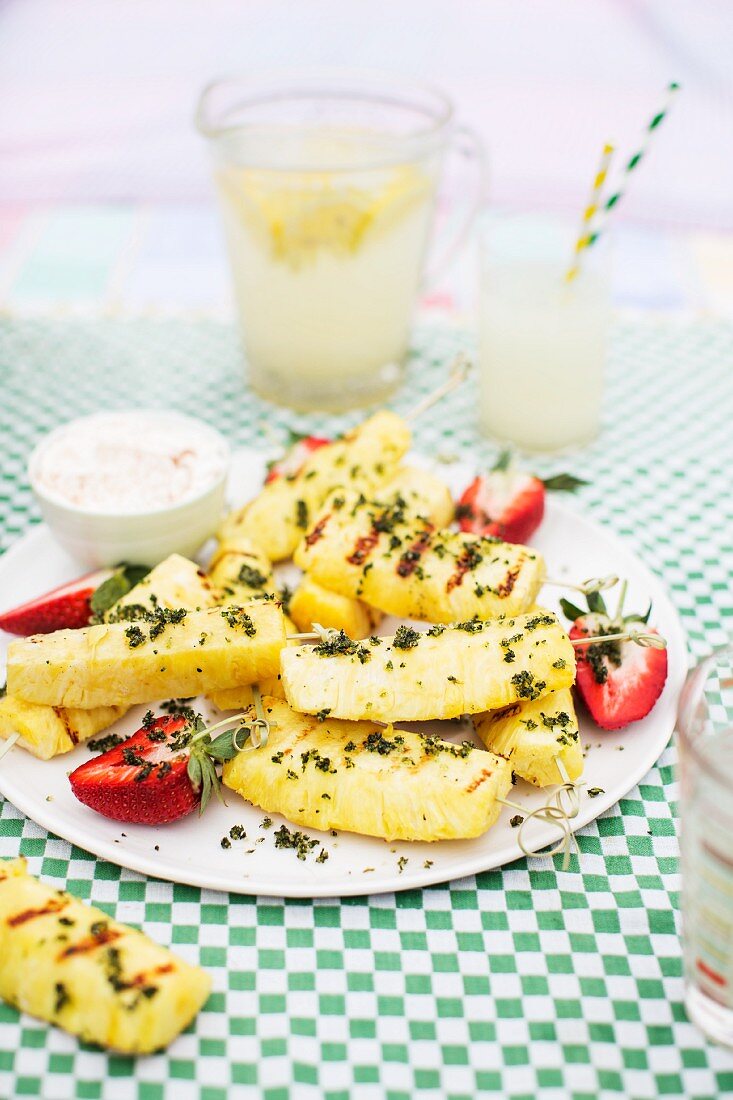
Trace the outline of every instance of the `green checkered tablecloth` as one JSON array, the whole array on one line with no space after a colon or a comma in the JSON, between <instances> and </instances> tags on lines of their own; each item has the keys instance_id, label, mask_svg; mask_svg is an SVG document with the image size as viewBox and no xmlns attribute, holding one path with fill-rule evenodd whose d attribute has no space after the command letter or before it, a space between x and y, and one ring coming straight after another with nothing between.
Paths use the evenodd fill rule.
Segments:
<instances>
[{"instance_id":1,"label":"green checkered tablecloth","mask_svg":"<svg viewBox=\"0 0 733 1100\"><path fill-rule=\"evenodd\" d=\"M641 785L580 835L581 856L566 873L544 861L519 861L504 870L400 895L310 902L234 897L145 879L97 859L35 827L6 802L0 808L0 856L27 855L31 870L133 923L211 971L216 991L196 1023L167 1053L138 1061L104 1054L0 1006L0 1097L220 1100L227 1098L449 1097L456 1100L494 1093L513 1098L625 1096L642 1100L662 1095L707 1098L733 1093L733 1056L706 1043L686 1019L682 1002L673 748L668 748ZM733 507L730 472L733 455L733 329L725 324L628 319L614 330L605 430L594 446L567 459L533 463L545 472L569 466L592 482L580 495L588 512L623 536L663 578L684 620L693 657L726 640L733 620ZM5 320L0 327L0 545L6 547L37 519L24 474L28 452L41 433L66 418L102 407L164 402L217 424L235 444L254 445L286 427L335 430L347 419L311 419L267 408L243 389L235 337L228 326L210 321L99 318L95 320ZM475 434L474 397L470 384L417 426L417 446L430 452L456 452L486 462L493 450ZM408 389L394 404L405 409L434 385L447 359L466 337L450 327L424 327L418 335Z\"/></svg>"}]
</instances>

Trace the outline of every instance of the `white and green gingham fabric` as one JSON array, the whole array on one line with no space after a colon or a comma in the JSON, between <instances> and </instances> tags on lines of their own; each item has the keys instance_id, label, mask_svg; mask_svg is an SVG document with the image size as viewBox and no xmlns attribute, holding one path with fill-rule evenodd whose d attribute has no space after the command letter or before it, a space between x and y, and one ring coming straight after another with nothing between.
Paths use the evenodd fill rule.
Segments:
<instances>
[{"instance_id":1,"label":"white and green gingham fabric","mask_svg":"<svg viewBox=\"0 0 733 1100\"><path fill-rule=\"evenodd\" d=\"M103 1053L0 1005L0 1098L108 1100L222 1100L260 1096L268 1100L441 1097L459 1100L494 1094L513 1099L680 1096L702 1100L733 1093L733 1056L707 1043L684 1016L679 926L674 751L670 746L640 786L579 835L581 854L566 873L538 859L441 886L394 895L308 902L231 896L150 880L97 859L36 827L6 802L0 805L0 856L26 855L32 871L134 924L212 972L215 992L197 1021L167 1052L141 1061ZM663 578L687 628L693 658L726 641L733 623L733 328L721 322L680 323L646 318L619 322L613 338L604 433L593 446L570 457L532 463L544 473L568 467L591 482L580 494L580 505L627 540ZM42 433L65 419L103 407L168 404L216 424L236 446L269 443L286 429L334 431L357 419L298 416L266 407L243 388L237 343L231 327L212 321L101 318L96 320L7 319L0 324L0 546L6 548L38 518L24 474L29 450ZM470 382L417 425L417 447L428 452L456 453L486 463L494 449L476 434L474 392ZM454 328L425 326L418 333L407 386L394 405L404 410L432 388L465 336Z\"/></svg>"}]
</instances>

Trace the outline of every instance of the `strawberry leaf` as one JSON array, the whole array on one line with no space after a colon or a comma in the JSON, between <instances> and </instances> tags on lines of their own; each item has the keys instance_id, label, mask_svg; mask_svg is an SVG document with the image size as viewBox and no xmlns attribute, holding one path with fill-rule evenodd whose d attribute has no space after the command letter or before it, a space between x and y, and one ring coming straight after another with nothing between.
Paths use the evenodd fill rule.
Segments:
<instances>
[{"instance_id":1,"label":"strawberry leaf","mask_svg":"<svg viewBox=\"0 0 733 1100\"><path fill-rule=\"evenodd\" d=\"M213 788L218 785L218 778L215 771L213 763L205 757L201 757L202 781L202 790L199 811L199 815L203 814L210 800Z\"/></svg>"},{"instance_id":2,"label":"strawberry leaf","mask_svg":"<svg viewBox=\"0 0 733 1100\"><path fill-rule=\"evenodd\" d=\"M570 601L564 598L561 598L560 603L564 615L570 620L574 622L579 618L581 618L588 612L585 612L580 609Z\"/></svg>"},{"instance_id":3,"label":"strawberry leaf","mask_svg":"<svg viewBox=\"0 0 733 1100\"><path fill-rule=\"evenodd\" d=\"M240 732L241 728L226 731L214 739L210 744L206 745L205 750L208 756L219 761L225 761L233 759L239 751L234 742L235 735Z\"/></svg>"},{"instance_id":4,"label":"strawberry leaf","mask_svg":"<svg viewBox=\"0 0 733 1100\"><path fill-rule=\"evenodd\" d=\"M604 598L600 593L589 593L586 598L588 603L589 612L598 615L608 616L608 612Z\"/></svg>"},{"instance_id":5,"label":"strawberry leaf","mask_svg":"<svg viewBox=\"0 0 733 1100\"><path fill-rule=\"evenodd\" d=\"M510 448L505 448L500 452L496 461L492 468L492 472L497 471L502 472L508 469L512 460L512 452Z\"/></svg>"},{"instance_id":6,"label":"strawberry leaf","mask_svg":"<svg viewBox=\"0 0 733 1100\"><path fill-rule=\"evenodd\" d=\"M144 566L124 564L96 589L91 598L90 605L95 620L100 621L106 612L110 610L114 604L140 582L149 571L148 567Z\"/></svg>"},{"instance_id":7,"label":"strawberry leaf","mask_svg":"<svg viewBox=\"0 0 733 1100\"><path fill-rule=\"evenodd\" d=\"M623 621L625 623L640 622L638 623L648 624L652 609L652 605L651 601L646 611L644 614L636 613L624 616Z\"/></svg>"},{"instance_id":8,"label":"strawberry leaf","mask_svg":"<svg viewBox=\"0 0 733 1100\"><path fill-rule=\"evenodd\" d=\"M194 790L197 794L202 785L202 766L199 754L192 752L189 757L187 768L187 774Z\"/></svg>"},{"instance_id":9,"label":"strawberry leaf","mask_svg":"<svg viewBox=\"0 0 733 1100\"><path fill-rule=\"evenodd\" d=\"M579 478L567 473L561 473L541 480L546 489L550 491L560 491L573 492L580 487L590 483L586 480Z\"/></svg>"}]
</instances>

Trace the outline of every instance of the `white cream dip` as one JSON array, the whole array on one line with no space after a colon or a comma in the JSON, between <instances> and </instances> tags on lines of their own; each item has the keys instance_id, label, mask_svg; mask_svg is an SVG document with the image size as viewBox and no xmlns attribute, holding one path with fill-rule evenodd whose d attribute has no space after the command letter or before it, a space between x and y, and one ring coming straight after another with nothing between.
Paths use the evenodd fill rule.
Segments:
<instances>
[{"instance_id":1,"label":"white cream dip","mask_svg":"<svg viewBox=\"0 0 733 1100\"><path fill-rule=\"evenodd\" d=\"M100 413L75 420L53 431L34 452L30 466L30 480L41 492L61 503L86 511L103 514L135 514L155 511L185 503L208 490L225 475L229 461L229 448L218 432L198 420L171 411L143 409Z\"/></svg>"}]
</instances>

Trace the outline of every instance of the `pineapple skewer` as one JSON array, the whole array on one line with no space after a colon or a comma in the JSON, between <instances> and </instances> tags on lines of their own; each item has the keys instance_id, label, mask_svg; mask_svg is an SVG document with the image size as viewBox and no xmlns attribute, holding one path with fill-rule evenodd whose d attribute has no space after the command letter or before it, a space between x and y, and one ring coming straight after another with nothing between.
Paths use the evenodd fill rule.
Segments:
<instances>
[{"instance_id":1,"label":"pineapple skewer","mask_svg":"<svg viewBox=\"0 0 733 1100\"><path fill-rule=\"evenodd\" d=\"M118 706L103 705L89 709L55 707L27 701L10 692L0 700L0 738L6 739L0 750L0 760L14 743L20 742L21 746L41 759L48 759L74 749L78 743L88 740L120 718L128 708L123 702ZM214 600L209 582L194 563L178 555L171 555L152 570L108 611L105 618L109 620L151 612L154 606L171 609L178 607L192 609L209 606Z\"/></svg>"},{"instance_id":2,"label":"pineapple skewer","mask_svg":"<svg viewBox=\"0 0 733 1100\"><path fill-rule=\"evenodd\" d=\"M209 565L209 578L216 587L218 605L241 604L254 599L266 599L277 596L276 586L271 564L265 555L248 537L241 535L220 541ZM237 685L237 686L209 692L209 697L216 707L223 711L232 710L241 711L254 703L253 685ZM269 695L282 696L279 672L275 675L268 677L259 684L259 689ZM288 631L295 629L295 624L285 615L285 626Z\"/></svg>"},{"instance_id":3,"label":"pineapple skewer","mask_svg":"<svg viewBox=\"0 0 733 1100\"><path fill-rule=\"evenodd\" d=\"M253 683L278 672L280 651L285 644L284 616L279 606L273 602L254 601L242 607L227 607L188 612L180 608L151 623L114 623L22 639L11 644L8 651L8 689L31 702L67 707L129 704L169 697L186 697Z\"/></svg>"},{"instance_id":4,"label":"pineapple skewer","mask_svg":"<svg viewBox=\"0 0 733 1100\"><path fill-rule=\"evenodd\" d=\"M411 437L406 423L397 415L387 410L378 412L341 438L314 451L297 474L291 477L281 477L265 485L254 499L225 519L219 535L224 540L245 534L259 545L270 561L276 562L289 558L309 524L310 518L317 513L326 498L338 488L354 488L358 491L370 492L390 475L409 448Z\"/></svg>"},{"instance_id":5,"label":"pineapple skewer","mask_svg":"<svg viewBox=\"0 0 733 1100\"><path fill-rule=\"evenodd\" d=\"M384 504L353 495L333 497L295 552L294 560L313 580L343 595L357 597L387 613L401 617L448 623L474 618L489 619L504 614L522 614L534 604L546 571L542 555L523 546L461 532L437 529L427 518L414 516L401 496Z\"/></svg>"},{"instance_id":6,"label":"pineapple skewer","mask_svg":"<svg viewBox=\"0 0 733 1100\"><path fill-rule=\"evenodd\" d=\"M424 634L403 626L393 638L375 638L360 644L342 635L331 635L319 645L282 649L281 675L287 701L298 711L354 720L413 721L450 718L501 708L518 701L538 699L552 691L571 686L575 675L574 648L555 616L542 610L531 614L487 622L471 621L450 626L435 625Z\"/></svg>"},{"instance_id":7,"label":"pineapple skewer","mask_svg":"<svg viewBox=\"0 0 733 1100\"><path fill-rule=\"evenodd\" d=\"M473 721L476 732L487 749L508 759L514 773L537 787L553 786L558 783L558 776L566 783L577 780L583 772L583 755L572 695L569 688L563 688L535 700L513 704L500 710L475 715ZM558 761L562 761L563 771L558 771Z\"/></svg>"},{"instance_id":8,"label":"pineapple skewer","mask_svg":"<svg viewBox=\"0 0 733 1100\"><path fill-rule=\"evenodd\" d=\"M266 811L281 813L292 822L320 829L340 829L390 839L431 841L475 837L486 831L500 815L502 799L511 788L511 767L506 760L469 745L457 746L436 738L365 722L338 721L328 717L323 721L294 711L283 701L269 698L264 701L271 729L267 752L242 753L224 764L223 783Z\"/></svg>"},{"instance_id":9,"label":"pineapple skewer","mask_svg":"<svg viewBox=\"0 0 733 1100\"><path fill-rule=\"evenodd\" d=\"M332 591L329 587L317 583L313 577L306 574L290 600L290 613L299 631L309 631L314 622L345 632L349 637L357 639L369 637L381 619L381 612L354 596ZM453 502L448 487L436 476L420 468L405 466L399 468L397 472L381 491L385 499L403 499L411 514L424 516L438 526L450 522L453 512Z\"/></svg>"},{"instance_id":10,"label":"pineapple skewer","mask_svg":"<svg viewBox=\"0 0 733 1100\"><path fill-rule=\"evenodd\" d=\"M454 361L448 379L424 399L404 419L386 409L379 411L344 436L313 451L298 472L290 477L280 477L266 485L254 499L225 519L220 532L222 540L244 533L258 543L270 561L277 562L291 557L310 521L331 494L338 489L370 493L387 479L410 447L411 435L408 425L465 380L470 364L464 352L459 354Z\"/></svg>"}]
</instances>

